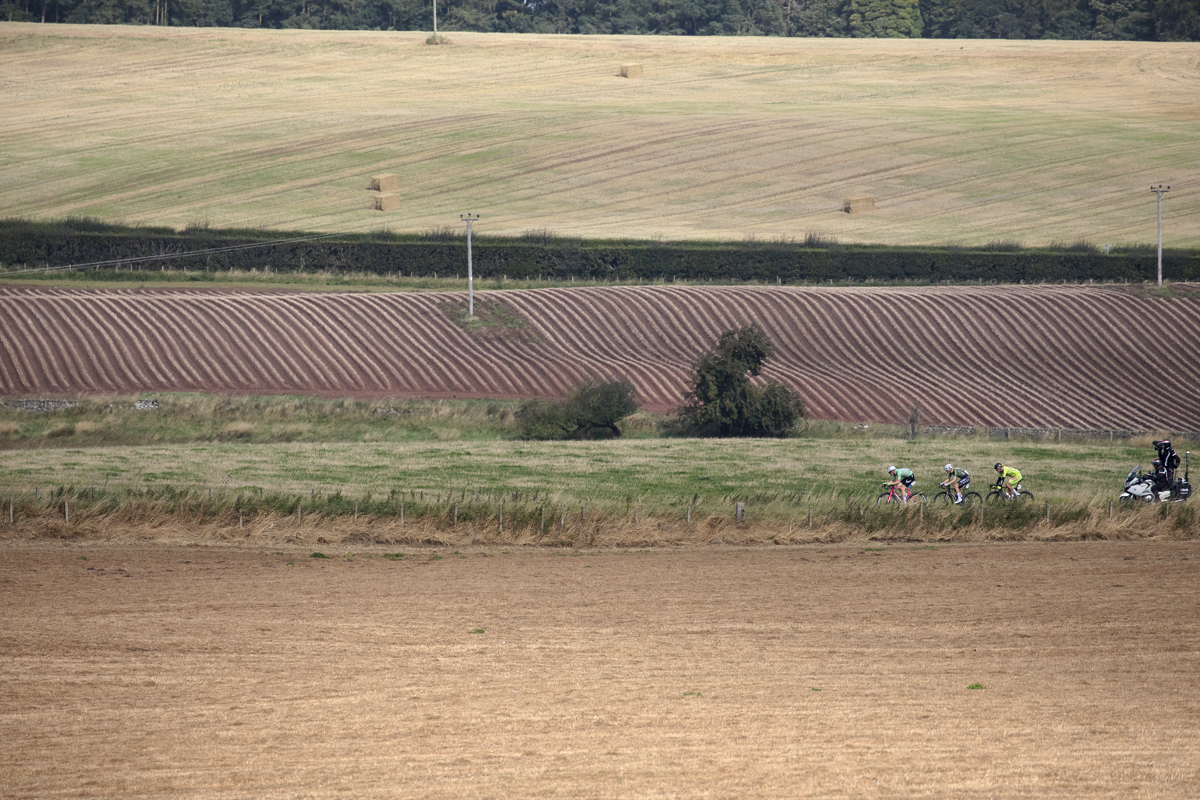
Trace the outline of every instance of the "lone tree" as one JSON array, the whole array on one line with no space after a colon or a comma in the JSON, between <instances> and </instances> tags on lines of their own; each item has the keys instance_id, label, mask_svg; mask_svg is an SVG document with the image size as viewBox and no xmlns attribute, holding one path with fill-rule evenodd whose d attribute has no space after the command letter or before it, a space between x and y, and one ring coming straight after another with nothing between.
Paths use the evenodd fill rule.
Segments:
<instances>
[{"instance_id":1,"label":"lone tree","mask_svg":"<svg viewBox=\"0 0 1200 800\"><path fill-rule=\"evenodd\" d=\"M604 438L621 436L620 421L637 411L638 407L634 395L634 388L627 380L605 381L593 378L586 380L563 401L533 400L522 405L516 415L523 437L535 439L593 438L598 434Z\"/></svg>"},{"instance_id":2,"label":"lone tree","mask_svg":"<svg viewBox=\"0 0 1200 800\"><path fill-rule=\"evenodd\" d=\"M787 437L806 412L805 402L795 391L773 380L762 387L753 384L750 378L759 376L774 347L765 332L754 323L741 328L727 330L722 333L715 347L701 354L694 364L695 372L680 415L689 432L699 435L728 437L743 436Z\"/></svg>"}]
</instances>

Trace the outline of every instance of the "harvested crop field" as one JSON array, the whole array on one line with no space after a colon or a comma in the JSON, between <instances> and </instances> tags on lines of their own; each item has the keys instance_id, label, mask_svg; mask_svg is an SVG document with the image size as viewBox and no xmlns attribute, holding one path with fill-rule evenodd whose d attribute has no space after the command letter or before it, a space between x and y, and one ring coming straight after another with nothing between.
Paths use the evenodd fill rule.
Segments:
<instances>
[{"instance_id":1,"label":"harvested crop field","mask_svg":"<svg viewBox=\"0 0 1200 800\"><path fill-rule=\"evenodd\" d=\"M455 321L466 307L466 293L267 293L240 291L89 291L0 287L0 394L17 395L182 391L351 396L367 399L416 396L522 398L563 396L588 375L628 377L644 409L663 411L682 405L694 357L714 344L723 329L755 322L765 328L777 347L764 375L799 389L815 419L905 423L912 403L921 403L924 424L1019 426L1078 429L1200 430L1200 303L1195 286L1175 286L1183 296L1169 298L1099 286L865 287L695 287L657 286L479 292L478 313L495 324L469 329Z\"/></svg>"},{"instance_id":2,"label":"harvested crop field","mask_svg":"<svg viewBox=\"0 0 1200 800\"><path fill-rule=\"evenodd\" d=\"M450 46L426 47L427 33L0 23L0 215L44 220L80 216L134 224L316 231L422 231L460 225L461 213L481 214L475 233L512 235L545 230L571 236L684 239L803 238L809 232L856 243L985 245L990 242L1129 244L1155 241L1155 184L1172 185L1162 204L1166 247L1200 246L1200 52L1194 43L670 36L597 36L449 33ZM374 211L367 183L376 174L398 175L395 211ZM633 62L645 67L638 79L618 77L619 66Z\"/></svg>"},{"instance_id":3,"label":"harvested crop field","mask_svg":"<svg viewBox=\"0 0 1200 800\"><path fill-rule=\"evenodd\" d=\"M0 543L0 650L5 678L0 697L0 792L6 797L730 797L1185 798L1200 784L1200 637L1194 622L1200 610L1200 544L1144 540L1132 542L683 549L646 551L492 550L334 553L227 546L121 546L108 543Z\"/></svg>"}]
</instances>

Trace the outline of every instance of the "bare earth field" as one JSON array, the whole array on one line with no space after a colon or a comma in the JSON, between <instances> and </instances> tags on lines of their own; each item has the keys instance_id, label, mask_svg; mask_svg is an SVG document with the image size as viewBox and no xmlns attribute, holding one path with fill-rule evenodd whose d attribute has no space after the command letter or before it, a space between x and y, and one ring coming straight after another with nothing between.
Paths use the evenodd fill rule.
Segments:
<instances>
[{"instance_id":1,"label":"bare earth field","mask_svg":"<svg viewBox=\"0 0 1200 800\"><path fill-rule=\"evenodd\" d=\"M1193 43L828 39L758 37L556 36L451 33L451 46L426 47L424 32L286 31L0 23L0 215L44 219L86 215L111 222L331 231L420 231L460 225L459 214L481 213L475 233L513 235L546 229L565 235L681 239L804 238L806 233L881 244L1092 243L1150 243L1156 235L1153 183L1172 185L1163 202L1165 246L1200 247L1200 45ZM380 172L400 176L400 208L389 213L372 212L365 187ZM844 198L873 198L873 212L843 214ZM626 62L644 65L641 80L616 77Z\"/></svg>"},{"instance_id":2,"label":"bare earth field","mask_svg":"<svg viewBox=\"0 0 1200 800\"><path fill-rule=\"evenodd\" d=\"M842 546L634 551L422 550L392 561L379 550L314 559L308 551L235 547L0 542L0 797L424 797L729 797L1184 798L1200 787L1200 634L1197 629L1200 542L1137 541L1057 544Z\"/></svg>"},{"instance_id":3,"label":"bare earth field","mask_svg":"<svg viewBox=\"0 0 1200 800\"><path fill-rule=\"evenodd\" d=\"M922 404L926 424L1189 430L1200 430L1200 361L1200 298L1140 296L1109 286L847 287L691 287L651 286L481 292L481 307L502 310L512 326L466 330L453 321L453 311L466 308L465 293L322 293L210 291L87 291L0 286L0 394L26 396L178 391L307 394L374 399L418 396L507 398L562 397L590 374L628 378L643 408L665 412L682 405L697 355L715 344L723 330L753 322L767 331L777 347L763 375L799 390L815 419L904 423L914 401ZM1151 328L1163 332L1162 342L1146 336ZM1190 295L1200 287L1179 284Z\"/></svg>"}]
</instances>

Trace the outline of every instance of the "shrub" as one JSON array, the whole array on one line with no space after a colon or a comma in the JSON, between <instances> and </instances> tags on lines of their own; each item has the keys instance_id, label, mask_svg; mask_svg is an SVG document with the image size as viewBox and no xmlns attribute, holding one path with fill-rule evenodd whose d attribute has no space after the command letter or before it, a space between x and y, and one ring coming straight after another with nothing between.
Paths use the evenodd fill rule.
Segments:
<instances>
[{"instance_id":1,"label":"shrub","mask_svg":"<svg viewBox=\"0 0 1200 800\"><path fill-rule=\"evenodd\" d=\"M523 437L537 439L590 438L597 436L621 436L619 422L637 411L633 387L627 380L603 381L593 378L585 381L563 401L534 400L522 405L515 415Z\"/></svg>"},{"instance_id":2,"label":"shrub","mask_svg":"<svg viewBox=\"0 0 1200 800\"><path fill-rule=\"evenodd\" d=\"M804 401L791 389L775 381L758 388L749 379L760 374L766 361L773 354L773 345L762 328L752 324L742 328L725 330L713 348L701 354L694 364L695 372L680 415L684 427L697 436L787 436L806 412Z\"/></svg>"}]
</instances>

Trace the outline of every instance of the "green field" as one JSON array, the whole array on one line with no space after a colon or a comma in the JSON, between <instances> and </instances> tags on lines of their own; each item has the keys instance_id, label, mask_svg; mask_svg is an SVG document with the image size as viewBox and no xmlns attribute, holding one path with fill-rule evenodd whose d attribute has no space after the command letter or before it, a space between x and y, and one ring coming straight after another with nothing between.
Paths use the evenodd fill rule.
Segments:
<instances>
[{"instance_id":1,"label":"green field","mask_svg":"<svg viewBox=\"0 0 1200 800\"><path fill-rule=\"evenodd\" d=\"M480 401L411 401L373 404L298 398L212 398L199 395L164 395L158 410L132 410L129 397L82 401L74 408L39 415L7 409L0 415L0 439L6 448L0 466L0 497L53 504L72 498L83 508L115 510L136 502L173 513L212 513L250 507L258 513L290 514L300 502L306 513L339 516L357 512L396 515L404 502L409 517L493 519L502 500L527 521L548 507L552 517L586 513L618 522L634 515L668 521L703 516L730 517L736 503L744 502L753 521L777 527L809 522L811 512L822 523L845 523L868 510L861 525L887 527L914 519L880 516L873 506L889 463L912 468L918 474L917 488L932 498L947 460L972 471L974 488L985 492L997 460L1020 467L1038 502L1008 522L1019 527L1042 522L1047 513L1066 522L1103 517L1132 465L1147 466L1154 453L1146 440L1046 442L990 440L982 437L904 437L900 430L813 422L791 439L685 439L660 436L653 416L631 418L625 439L610 441L537 442L517 440L511 403ZM1192 445L1177 441L1181 453Z\"/></svg>"},{"instance_id":2,"label":"green field","mask_svg":"<svg viewBox=\"0 0 1200 800\"><path fill-rule=\"evenodd\" d=\"M323 231L424 231L460 226L459 214L481 213L476 233L506 235L547 230L561 235L653 239L792 239L815 233L845 242L982 245L989 242L1145 244L1156 236L1153 183L1173 186L1163 203L1165 245L1200 247L1200 52L1194 43L809 39L749 37L637 37L452 34L450 47L427 47L424 33L285 31L0 23L0 216L47 219L84 215L110 222ZM401 208L385 213L369 210L367 182L380 172L399 175ZM843 214L844 198L873 198L874 211ZM616 77L624 63L643 64L643 79Z\"/></svg>"}]
</instances>

